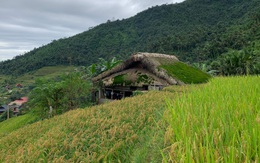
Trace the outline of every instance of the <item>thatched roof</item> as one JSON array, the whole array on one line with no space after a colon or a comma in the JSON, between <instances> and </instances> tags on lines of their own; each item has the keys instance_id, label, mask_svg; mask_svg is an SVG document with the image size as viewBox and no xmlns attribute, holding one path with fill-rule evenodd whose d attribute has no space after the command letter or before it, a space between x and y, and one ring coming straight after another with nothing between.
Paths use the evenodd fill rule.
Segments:
<instances>
[{"instance_id":1,"label":"thatched roof","mask_svg":"<svg viewBox=\"0 0 260 163\"><path fill-rule=\"evenodd\" d=\"M109 81L109 79L111 79L116 76L124 74L128 74L132 73L137 72L137 71L142 72L151 76L161 83L163 85L167 85L182 84L184 83L176 79L171 76L163 69L159 68L160 67L158 66L171 64L175 62L179 62L178 58L173 55L160 54L156 53L135 53L127 60L118 65L110 70L104 72L100 74L92 79L94 83L96 83L101 80L103 81L105 80ZM109 82L108 84L105 85L109 85Z\"/></svg>"}]
</instances>

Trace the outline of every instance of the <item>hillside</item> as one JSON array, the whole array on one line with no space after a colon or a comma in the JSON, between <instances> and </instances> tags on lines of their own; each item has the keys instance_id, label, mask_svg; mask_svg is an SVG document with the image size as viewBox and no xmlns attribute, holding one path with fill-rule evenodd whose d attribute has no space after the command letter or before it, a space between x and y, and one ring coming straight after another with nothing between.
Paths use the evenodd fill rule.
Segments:
<instances>
[{"instance_id":1,"label":"hillside","mask_svg":"<svg viewBox=\"0 0 260 163\"><path fill-rule=\"evenodd\" d=\"M75 67L69 66L48 66L36 70L29 73L24 74L15 79L19 83L26 83L26 85L34 83L36 79L45 77L48 78L54 78L59 76L65 73L68 73L74 71Z\"/></svg>"},{"instance_id":2,"label":"hillside","mask_svg":"<svg viewBox=\"0 0 260 163\"><path fill-rule=\"evenodd\" d=\"M260 35L260 6L258 0L220 0L216 1L202 0L186 0L183 3L157 6L148 9L130 18L121 20L111 21L97 26L77 35L67 38L56 40L47 45L41 47L37 47L26 54L18 56L14 59L0 63L0 74L11 74L20 75L40 68L45 66L62 65L82 65L86 66L98 61L98 57L107 59L115 56L121 59L125 59L134 52L155 52L176 55L181 61L188 62L199 62L212 61L222 54L227 52L231 49L236 50L240 50L249 47L253 50L256 49L255 45L259 45Z\"/></svg>"},{"instance_id":3,"label":"hillside","mask_svg":"<svg viewBox=\"0 0 260 163\"><path fill-rule=\"evenodd\" d=\"M162 159L158 150L163 144L163 134L160 130L164 131L163 122L161 118L165 109L164 100L165 96L174 98L174 94L170 92L161 92L150 92L139 97L127 98L123 100L89 108L72 111L48 120L41 121L27 126L2 137L0 140L0 152L2 153L0 157L0 162L18 162L22 161L26 162L53 161L65 162L63 161L76 162L80 161L89 162L104 161L109 160L113 162L119 160L123 162L128 162L132 160L140 161L145 159L157 162Z\"/></svg>"},{"instance_id":4,"label":"hillside","mask_svg":"<svg viewBox=\"0 0 260 163\"><path fill-rule=\"evenodd\" d=\"M8 119L10 120L6 120L0 123L0 137L4 137L4 136L9 134L9 133L25 126L26 125L30 124L36 121L37 121L37 116L30 114L27 114L13 118Z\"/></svg>"},{"instance_id":5,"label":"hillside","mask_svg":"<svg viewBox=\"0 0 260 163\"><path fill-rule=\"evenodd\" d=\"M75 67L69 66L47 66L34 71L29 72L19 76L4 75L0 75L0 104L8 103L12 101L10 98L13 97L19 98L23 96L28 96L29 91L33 88L37 79L44 78L52 79L56 78L61 75L69 72L74 71ZM19 83L22 84L23 88L17 88L15 85ZM9 84L10 90L8 90L4 87Z\"/></svg>"},{"instance_id":6,"label":"hillside","mask_svg":"<svg viewBox=\"0 0 260 163\"><path fill-rule=\"evenodd\" d=\"M190 162L259 162L260 130L259 120L260 116L260 106L258 94L260 88L258 76L247 76L245 77L214 78L209 83L202 85L179 86L168 87L161 91L153 91L142 95L89 108L74 110L47 120L37 122L1 136L0 143L0 162L103 162ZM2 129L0 124L0 132Z\"/></svg>"}]
</instances>

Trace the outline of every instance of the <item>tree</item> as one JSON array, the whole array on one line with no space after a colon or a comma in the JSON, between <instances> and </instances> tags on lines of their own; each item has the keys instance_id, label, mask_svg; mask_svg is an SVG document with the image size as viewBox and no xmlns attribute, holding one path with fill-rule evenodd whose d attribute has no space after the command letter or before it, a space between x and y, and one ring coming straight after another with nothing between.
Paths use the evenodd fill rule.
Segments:
<instances>
[{"instance_id":1,"label":"tree","mask_svg":"<svg viewBox=\"0 0 260 163\"><path fill-rule=\"evenodd\" d=\"M194 63L192 64L193 66L194 67L201 70L202 71L210 75L215 76L218 71L216 70L212 70L210 65L209 65L205 63Z\"/></svg>"},{"instance_id":2,"label":"tree","mask_svg":"<svg viewBox=\"0 0 260 163\"><path fill-rule=\"evenodd\" d=\"M40 117L45 118L55 115L61 114L67 111L72 110L76 108L82 107L86 107L91 105L91 82L84 80L79 72L74 72L69 74L61 76L61 77L55 80L40 79L36 81L36 86L31 92L29 96L30 100L29 105L33 112L40 116Z\"/></svg>"},{"instance_id":3,"label":"tree","mask_svg":"<svg viewBox=\"0 0 260 163\"><path fill-rule=\"evenodd\" d=\"M223 55L216 60L211 63L212 68L218 70L218 71L220 74L221 75L241 75L258 74L260 73L259 60L259 54L258 52L254 53L254 51L245 49L247 50L235 51L236 50L230 51L227 54Z\"/></svg>"},{"instance_id":4,"label":"tree","mask_svg":"<svg viewBox=\"0 0 260 163\"><path fill-rule=\"evenodd\" d=\"M12 101L20 99L22 96L22 94L18 91L13 91L10 96L10 100Z\"/></svg>"}]
</instances>

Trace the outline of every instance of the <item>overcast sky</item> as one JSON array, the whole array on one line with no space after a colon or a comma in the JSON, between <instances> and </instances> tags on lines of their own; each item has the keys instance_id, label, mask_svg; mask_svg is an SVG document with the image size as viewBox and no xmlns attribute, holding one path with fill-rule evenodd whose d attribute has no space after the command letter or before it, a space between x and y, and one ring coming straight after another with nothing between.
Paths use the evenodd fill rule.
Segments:
<instances>
[{"instance_id":1,"label":"overcast sky","mask_svg":"<svg viewBox=\"0 0 260 163\"><path fill-rule=\"evenodd\" d=\"M35 48L49 43L53 40L66 37L69 37L87 30L89 28L105 22L108 20L117 19L128 18L150 7L157 5L176 3L181 2L185 0L0 0L0 61L12 58L17 55L23 54Z\"/></svg>"}]
</instances>

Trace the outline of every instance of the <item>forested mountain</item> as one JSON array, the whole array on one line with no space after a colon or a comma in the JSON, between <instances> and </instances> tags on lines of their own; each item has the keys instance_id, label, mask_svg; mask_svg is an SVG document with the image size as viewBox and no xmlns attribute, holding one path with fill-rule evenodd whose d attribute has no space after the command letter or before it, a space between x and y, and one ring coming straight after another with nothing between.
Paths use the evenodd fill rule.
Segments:
<instances>
[{"instance_id":1,"label":"forested mountain","mask_svg":"<svg viewBox=\"0 0 260 163\"><path fill-rule=\"evenodd\" d=\"M72 37L56 40L47 45L35 49L23 55L18 56L11 60L5 61L0 63L0 73L18 75L46 66L59 65L82 65L86 66L98 61L98 57L107 59L115 56L120 59L124 59L135 52L148 52L174 54L181 60L190 63L199 62L205 62L210 63L220 58L231 51L237 51L245 49L247 54L249 53L255 56L252 63L257 63L254 59L259 57L260 37L260 5L259 0L187 0L182 3L157 6L148 9L130 18L121 20L111 21L104 23Z\"/></svg>"}]
</instances>

